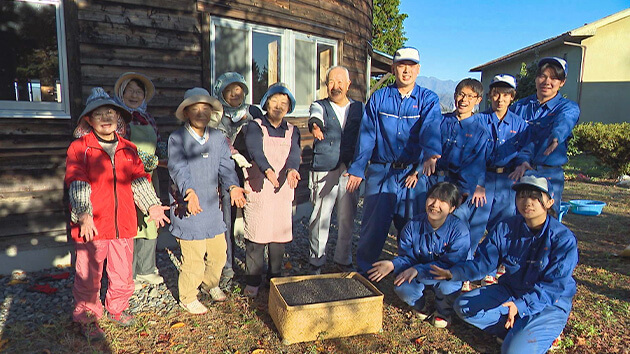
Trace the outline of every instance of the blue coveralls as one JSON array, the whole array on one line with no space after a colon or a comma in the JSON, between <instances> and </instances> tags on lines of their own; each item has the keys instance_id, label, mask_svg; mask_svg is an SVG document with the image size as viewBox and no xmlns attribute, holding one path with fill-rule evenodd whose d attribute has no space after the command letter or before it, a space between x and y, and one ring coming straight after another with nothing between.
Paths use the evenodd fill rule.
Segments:
<instances>
[{"instance_id":1,"label":"blue coveralls","mask_svg":"<svg viewBox=\"0 0 630 354\"><path fill-rule=\"evenodd\" d=\"M483 185L487 147L490 136L486 126L486 117L482 114L476 114L466 119L460 121L454 113L444 114L440 127L442 154L437 164L436 173L429 178L430 187L440 181L446 181L455 184L462 194L469 194L471 198L477 185Z\"/></svg>"},{"instance_id":2,"label":"blue coveralls","mask_svg":"<svg viewBox=\"0 0 630 354\"><path fill-rule=\"evenodd\" d=\"M439 123L441 119L439 99L434 92L416 85L407 98L403 98L394 84L377 91L372 95L367 105L361 123L357 147L353 161L348 169L349 174L366 179L366 187L364 199L363 215L357 252L357 263L359 271L365 274L379 258L392 220L399 233L410 218L425 209L426 189L426 178L420 173L418 183L414 189L405 188L405 180L412 169L421 170L422 155L425 159L441 154Z\"/></svg>"},{"instance_id":3,"label":"blue coveralls","mask_svg":"<svg viewBox=\"0 0 630 354\"><path fill-rule=\"evenodd\" d=\"M448 319L452 313L453 302L458 295L462 285L461 281L434 280L429 271L432 264L443 268L447 268L466 259L469 247L469 237L467 227L455 216L449 215L442 226L435 231L430 224L425 213L421 213L408 222L400 234L398 256L392 259L395 275L411 267L415 267L419 274L410 282L405 282L394 289L397 295L409 305L419 311L423 310L425 304L424 291L427 286L432 287L435 293L437 313Z\"/></svg>"},{"instance_id":4,"label":"blue coveralls","mask_svg":"<svg viewBox=\"0 0 630 354\"><path fill-rule=\"evenodd\" d=\"M548 216L541 230L534 232L528 228L523 217L519 214L498 223L479 247L478 251L474 259L456 265L450 269L453 276L452 280L479 279L493 270L501 263L506 267L506 273L498 279L498 284L482 287L462 295L455 300L454 309L458 316L468 323L498 337L503 338L502 353L545 353L560 334L567 322L572 305L572 298L576 291L576 283L572 276L573 271L578 261L577 239L568 228L552 217ZM507 331L504 327L509 309L501 304L513 301L518 310L513 328Z\"/></svg>"},{"instance_id":5,"label":"blue coveralls","mask_svg":"<svg viewBox=\"0 0 630 354\"><path fill-rule=\"evenodd\" d=\"M559 94L544 104L540 105L535 94L518 101L511 106L510 110L523 118L529 125L529 142L522 152L527 156L527 160L536 171L527 173L534 173L539 176L543 176L550 181L554 200L554 209L559 212L564 183L564 172L562 166L568 161L567 154L568 141L571 136L572 130L579 118L580 109L577 103L564 98ZM558 138L558 147L547 157L543 153L554 138Z\"/></svg>"},{"instance_id":6,"label":"blue coveralls","mask_svg":"<svg viewBox=\"0 0 630 354\"><path fill-rule=\"evenodd\" d=\"M519 153L527 142L526 131L528 124L520 117L509 110L501 121L494 112L490 110L483 113L491 139L488 145L486 162L485 183L484 187L487 201L483 206L475 208L470 220L470 227L471 239L476 240L476 243L471 244L471 255L475 252L478 246L478 242L483 236L486 230L490 230L501 220L516 214L515 202L516 192L511 188L514 183L508 176L513 170L518 160Z\"/></svg>"},{"instance_id":7,"label":"blue coveralls","mask_svg":"<svg viewBox=\"0 0 630 354\"><path fill-rule=\"evenodd\" d=\"M453 214L460 219L469 227L475 211L475 206L470 203L476 186L484 185L488 144L491 138L486 126L487 120L483 114L476 114L466 119L459 121L454 113L450 113L443 116L441 126L442 156L438 161L436 173L429 177L429 187L441 181L454 183L462 194L467 194L467 198ZM471 234L470 246L475 248L483 235L479 236ZM468 258L472 258L472 250Z\"/></svg>"}]
</instances>

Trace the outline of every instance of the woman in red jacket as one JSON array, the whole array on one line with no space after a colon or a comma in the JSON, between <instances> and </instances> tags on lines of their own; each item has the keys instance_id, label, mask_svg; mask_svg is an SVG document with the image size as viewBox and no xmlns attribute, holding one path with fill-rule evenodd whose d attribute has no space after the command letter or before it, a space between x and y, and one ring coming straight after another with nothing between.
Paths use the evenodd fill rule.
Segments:
<instances>
[{"instance_id":1,"label":"woman in red jacket","mask_svg":"<svg viewBox=\"0 0 630 354\"><path fill-rule=\"evenodd\" d=\"M74 135L78 138L69 146L67 154L65 183L68 188L71 210L71 234L76 243L76 259L73 292L75 300L73 320L81 324L81 331L88 339L95 340L104 338L104 333L96 322L104 314L100 298L100 287L104 264L107 259L108 288L105 303L109 319L123 326L128 326L134 323L133 317L125 312L129 305L129 300L134 290L132 275L133 238L137 232L137 221L134 204L160 226L170 221L163 212L169 207L163 207L151 187L149 178L138 155L135 145L122 137L125 124L131 118L129 112L114 102L102 88L94 88L79 119Z\"/></svg>"}]
</instances>

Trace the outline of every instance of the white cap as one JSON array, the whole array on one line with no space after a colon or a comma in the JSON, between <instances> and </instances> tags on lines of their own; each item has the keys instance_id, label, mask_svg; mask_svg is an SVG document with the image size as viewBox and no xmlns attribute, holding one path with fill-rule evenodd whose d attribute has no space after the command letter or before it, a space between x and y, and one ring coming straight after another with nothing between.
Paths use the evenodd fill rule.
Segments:
<instances>
[{"instance_id":1,"label":"white cap","mask_svg":"<svg viewBox=\"0 0 630 354\"><path fill-rule=\"evenodd\" d=\"M516 80L513 76L506 74L500 74L495 76L494 76L489 85L491 87L495 84L500 83L504 83L515 89L517 88L517 85Z\"/></svg>"},{"instance_id":2,"label":"white cap","mask_svg":"<svg viewBox=\"0 0 630 354\"><path fill-rule=\"evenodd\" d=\"M393 63L396 63L402 61L411 61L417 64L419 63L419 53L417 49L412 47L402 47L395 52L393 59Z\"/></svg>"},{"instance_id":3,"label":"white cap","mask_svg":"<svg viewBox=\"0 0 630 354\"><path fill-rule=\"evenodd\" d=\"M568 77L568 66L567 61L563 59L558 57L546 57L541 59L538 63L538 67L540 67L546 63L558 65L563 69L566 78L567 75Z\"/></svg>"}]
</instances>

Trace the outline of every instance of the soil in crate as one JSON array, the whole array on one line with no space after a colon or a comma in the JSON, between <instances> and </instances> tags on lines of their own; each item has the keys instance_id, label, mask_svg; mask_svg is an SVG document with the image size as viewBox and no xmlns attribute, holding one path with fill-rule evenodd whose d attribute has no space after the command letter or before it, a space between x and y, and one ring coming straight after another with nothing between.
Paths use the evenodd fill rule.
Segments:
<instances>
[{"instance_id":1,"label":"soil in crate","mask_svg":"<svg viewBox=\"0 0 630 354\"><path fill-rule=\"evenodd\" d=\"M295 306L346 300L374 296L373 292L358 280L351 278L318 278L314 279L307 279L295 282L286 283L277 285L278 290L286 302L290 306Z\"/></svg>"}]
</instances>

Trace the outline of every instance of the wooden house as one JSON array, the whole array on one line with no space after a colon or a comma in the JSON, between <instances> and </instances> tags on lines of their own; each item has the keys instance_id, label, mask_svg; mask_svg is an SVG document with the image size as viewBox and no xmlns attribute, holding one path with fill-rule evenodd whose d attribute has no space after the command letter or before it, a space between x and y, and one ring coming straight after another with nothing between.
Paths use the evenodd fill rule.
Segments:
<instances>
[{"instance_id":1,"label":"wooden house","mask_svg":"<svg viewBox=\"0 0 630 354\"><path fill-rule=\"evenodd\" d=\"M173 114L188 88L200 86L210 90L213 80L225 71L239 71L246 77L250 91L248 103L258 104L268 85L278 81L285 82L297 98L297 106L289 120L301 128L304 164L308 163L312 138L305 127L310 102L326 95L324 79L327 68L333 65L343 65L349 68L352 83L349 95L356 100L365 101L368 91L371 65L381 72L389 67L371 51L372 1L356 0L73 0L5 0L0 3L0 42L4 44L0 57L0 229L0 274L19 268L27 270L69 263L69 246L66 240L67 209L64 203L64 187L65 155L76 120L92 87L101 86L111 93L116 78L126 71L137 71L149 75L156 87L156 95L149 104L149 112L156 118L163 138L179 126ZM305 201L307 181L304 177L297 202ZM167 179L166 171L162 171L159 178Z\"/></svg>"}]
</instances>

